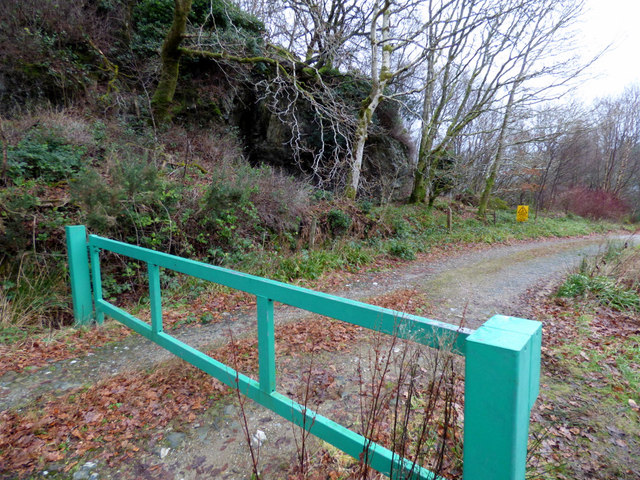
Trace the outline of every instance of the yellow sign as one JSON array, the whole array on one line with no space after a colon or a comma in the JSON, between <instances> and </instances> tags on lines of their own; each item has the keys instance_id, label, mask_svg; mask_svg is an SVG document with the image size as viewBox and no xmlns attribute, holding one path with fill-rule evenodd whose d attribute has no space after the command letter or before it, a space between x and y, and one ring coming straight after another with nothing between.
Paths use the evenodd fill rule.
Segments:
<instances>
[{"instance_id":1,"label":"yellow sign","mask_svg":"<svg viewBox=\"0 0 640 480\"><path fill-rule=\"evenodd\" d=\"M516 216L517 222L524 222L528 220L529 212L529 206L525 205L519 205L517 208L517 214Z\"/></svg>"}]
</instances>

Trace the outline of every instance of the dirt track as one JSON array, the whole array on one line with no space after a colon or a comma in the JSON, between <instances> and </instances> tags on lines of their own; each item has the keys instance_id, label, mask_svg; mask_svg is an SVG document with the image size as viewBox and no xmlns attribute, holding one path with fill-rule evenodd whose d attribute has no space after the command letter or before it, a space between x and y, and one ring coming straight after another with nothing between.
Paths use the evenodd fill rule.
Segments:
<instances>
[{"instance_id":1,"label":"dirt track","mask_svg":"<svg viewBox=\"0 0 640 480\"><path fill-rule=\"evenodd\" d=\"M424 292L432 305L430 317L446 322L475 328L494 314L529 317L526 294L550 286L588 255L596 253L604 245L605 237L588 237L577 239L557 239L491 247L430 263L419 260L390 271L358 275L334 294L355 299L366 299L401 289L413 288ZM167 444L162 451L157 445L141 452L135 464L119 471L110 470L99 465L96 470L100 478L145 478L143 472L153 465L161 465L155 471L163 475L148 478L222 478L237 479L250 478L247 448L240 427L237 402L219 404L186 428L166 433ZM170 359L170 355L139 336L132 336L117 344L102 347L89 356L60 362L35 372L9 373L0 378L0 410L26 405L35 397L48 393L58 395L88 383L93 383L127 370L149 368L160 362ZM248 402L246 406L249 423L253 431L260 429L268 435L261 461L268 471L281 471L295 453L295 443L288 423L269 411ZM254 311L196 330L185 329L175 335L183 341L202 350L224 344L230 328L236 338L255 330ZM338 387L339 394L322 402L322 413L331 416L331 410L353 399L357 392L348 386L353 379L353 352L318 360L339 370L342 386ZM276 306L276 325L306 318L304 313L286 306ZM285 361L279 365L279 389L289 387L288 374L296 375L296 368Z\"/></svg>"}]
</instances>

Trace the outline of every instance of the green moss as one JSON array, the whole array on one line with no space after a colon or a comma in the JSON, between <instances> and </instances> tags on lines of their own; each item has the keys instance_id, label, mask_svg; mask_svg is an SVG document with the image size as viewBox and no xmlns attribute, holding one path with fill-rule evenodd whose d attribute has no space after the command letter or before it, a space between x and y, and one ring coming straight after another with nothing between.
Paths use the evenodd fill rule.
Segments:
<instances>
[{"instance_id":1,"label":"green moss","mask_svg":"<svg viewBox=\"0 0 640 480\"><path fill-rule=\"evenodd\" d=\"M381 69L379 76L380 81L384 83L385 83L392 79L393 75L388 68L385 67Z\"/></svg>"},{"instance_id":2,"label":"green moss","mask_svg":"<svg viewBox=\"0 0 640 480\"><path fill-rule=\"evenodd\" d=\"M317 72L315 69L308 67L306 67L302 69L302 74L309 77L315 77L317 76Z\"/></svg>"},{"instance_id":3,"label":"green moss","mask_svg":"<svg viewBox=\"0 0 640 480\"><path fill-rule=\"evenodd\" d=\"M323 77L337 77L342 76L341 72L336 68L334 68L330 66L324 66L317 70Z\"/></svg>"}]
</instances>

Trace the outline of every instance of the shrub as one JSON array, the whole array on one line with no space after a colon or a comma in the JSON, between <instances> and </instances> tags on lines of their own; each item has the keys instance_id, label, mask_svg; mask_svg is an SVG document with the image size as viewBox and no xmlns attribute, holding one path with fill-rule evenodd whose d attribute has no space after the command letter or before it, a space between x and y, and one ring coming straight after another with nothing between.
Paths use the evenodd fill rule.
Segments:
<instances>
[{"instance_id":1,"label":"shrub","mask_svg":"<svg viewBox=\"0 0 640 480\"><path fill-rule=\"evenodd\" d=\"M253 193L257 191L256 182L257 172L247 165L237 165L233 172L231 169L223 167L215 170L212 174L209 187L204 198L204 212L205 217L215 220L253 206L251 202L251 197Z\"/></svg>"},{"instance_id":2,"label":"shrub","mask_svg":"<svg viewBox=\"0 0 640 480\"><path fill-rule=\"evenodd\" d=\"M495 210L509 210L510 208L507 202L504 200L500 198L496 197L492 197L489 199L488 206L489 208Z\"/></svg>"},{"instance_id":3,"label":"shrub","mask_svg":"<svg viewBox=\"0 0 640 480\"><path fill-rule=\"evenodd\" d=\"M391 222L391 223L395 237L400 238L407 238L412 232L412 228L408 221L407 221L401 217L394 217Z\"/></svg>"},{"instance_id":4,"label":"shrub","mask_svg":"<svg viewBox=\"0 0 640 480\"><path fill-rule=\"evenodd\" d=\"M68 179L79 171L84 166L83 157L86 152L85 148L67 144L62 139L38 130L33 130L14 147L8 147L9 177L18 183L30 179L39 179L50 183Z\"/></svg>"},{"instance_id":5,"label":"shrub","mask_svg":"<svg viewBox=\"0 0 640 480\"><path fill-rule=\"evenodd\" d=\"M565 210L565 212L570 212L583 217L595 219L610 219L617 220L621 218L630 211L627 204L614 194L603 190L593 190L582 187L576 187L566 192L560 196L556 204Z\"/></svg>"},{"instance_id":6,"label":"shrub","mask_svg":"<svg viewBox=\"0 0 640 480\"><path fill-rule=\"evenodd\" d=\"M364 200L360 201L359 206L361 210L364 214L370 214L374 206L373 202L369 200Z\"/></svg>"},{"instance_id":7,"label":"shrub","mask_svg":"<svg viewBox=\"0 0 640 480\"><path fill-rule=\"evenodd\" d=\"M256 183L257 188L253 191L251 198L263 226L277 233L292 232L297 233L301 220L309 215L310 197L310 189L309 185L283 173L275 171L270 167L264 166L259 169L259 173Z\"/></svg>"},{"instance_id":8,"label":"shrub","mask_svg":"<svg viewBox=\"0 0 640 480\"><path fill-rule=\"evenodd\" d=\"M574 298L583 295L587 290L589 283L589 279L586 275L580 274L572 274L560 287L557 292L557 296L562 297L570 298Z\"/></svg>"},{"instance_id":9,"label":"shrub","mask_svg":"<svg viewBox=\"0 0 640 480\"><path fill-rule=\"evenodd\" d=\"M327 215L328 222L332 232L335 235L343 234L348 230L352 223L352 219L349 214L341 210L337 209L332 209Z\"/></svg>"},{"instance_id":10,"label":"shrub","mask_svg":"<svg viewBox=\"0 0 640 480\"><path fill-rule=\"evenodd\" d=\"M342 257L347 265L357 268L372 262L374 258L373 254L369 251L363 248L361 244L351 241L345 245L340 249Z\"/></svg>"},{"instance_id":11,"label":"shrub","mask_svg":"<svg viewBox=\"0 0 640 480\"><path fill-rule=\"evenodd\" d=\"M181 197L179 184L168 182L161 174L153 163L147 162L145 158L132 157L123 159L111 165L104 177L94 170L90 170L80 176L72 186L72 199L82 206L82 214L87 225L94 232L110 236L139 245L153 248L164 247L167 251L174 250L177 244L172 242L172 236L179 233L177 226L172 218L177 200Z\"/></svg>"},{"instance_id":12,"label":"shrub","mask_svg":"<svg viewBox=\"0 0 640 480\"><path fill-rule=\"evenodd\" d=\"M387 250L389 254L400 258L404 260L414 260L416 257L416 253L417 249L415 245L405 240L394 239L390 241Z\"/></svg>"},{"instance_id":13,"label":"shrub","mask_svg":"<svg viewBox=\"0 0 640 480\"><path fill-rule=\"evenodd\" d=\"M312 197L314 201L318 202L325 201L330 202L333 200L334 196L332 192L324 190L318 189L313 192Z\"/></svg>"}]
</instances>

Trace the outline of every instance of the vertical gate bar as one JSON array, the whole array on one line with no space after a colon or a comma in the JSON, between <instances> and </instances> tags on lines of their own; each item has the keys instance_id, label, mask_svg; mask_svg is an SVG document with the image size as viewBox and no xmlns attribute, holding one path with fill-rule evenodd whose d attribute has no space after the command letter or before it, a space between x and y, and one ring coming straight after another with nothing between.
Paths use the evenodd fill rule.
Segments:
<instances>
[{"instance_id":1,"label":"vertical gate bar","mask_svg":"<svg viewBox=\"0 0 640 480\"><path fill-rule=\"evenodd\" d=\"M273 300L261 296L257 296L257 321L258 339L259 361L259 379L260 389L265 393L270 394L274 392L276 387L275 374L275 346L274 327Z\"/></svg>"},{"instance_id":2,"label":"vertical gate bar","mask_svg":"<svg viewBox=\"0 0 640 480\"><path fill-rule=\"evenodd\" d=\"M525 475L530 412L538 392L539 378L541 326L539 322L497 315L493 317L467 338L465 369L465 391L463 480L523 480Z\"/></svg>"},{"instance_id":3,"label":"vertical gate bar","mask_svg":"<svg viewBox=\"0 0 640 480\"><path fill-rule=\"evenodd\" d=\"M86 325L92 321L94 314L87 246L86 230L85 226L77 225L75 226L69 226L65 227L69 269L70 277L74 317L76 325Z\"/></svg>"},{"instance_id":4,"label":"vertical gate bar","mask_svg":"<svg viewBox=\"0 0 640 480\"><path fill-rule=\"evenodd\" d=\"M162 316L161 289L160 284L160 275L158 266L150 263L147 263L149 282L150 305L152 334L157 335L163 331Z\"/></svg>"},{"instance_id":5,"label":"vertical gate bar","mask_svg":"<svg viewBox=\"0 0 640 480\"><path fill-rule=\"evenodd\" d=\"M92 284L94 295L94 303L96 306L96 320L98 324L103 324L104 320L104 312L99 307L99 301L103 300L102 291L100 261L100 248L91 245L89 248L91 267Z\"/></svg>"}]
</instances>

